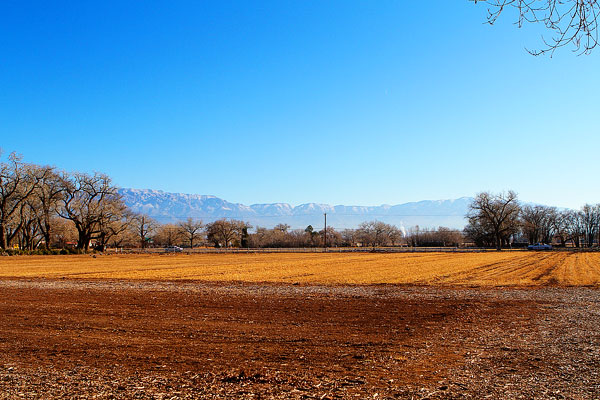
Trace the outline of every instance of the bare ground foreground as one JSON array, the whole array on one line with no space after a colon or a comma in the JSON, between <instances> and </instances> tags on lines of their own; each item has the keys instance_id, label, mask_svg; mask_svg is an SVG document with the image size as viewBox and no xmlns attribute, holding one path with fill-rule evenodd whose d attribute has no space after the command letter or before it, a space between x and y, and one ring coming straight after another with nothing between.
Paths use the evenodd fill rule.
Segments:
<instances>
[{"instance_id":1,"label":"bare ground foreground","mask_svg":"<svg viewBox=\"0 0 600 400\"><path fill-rule=\"evenodd\" d=\"M438 258L447 268L435 277L433 262L426 257L417 262L394 257L383 262L365 256L363 264L371 269L372 282L357 284L350 281L367 279L355 260L346 259L346 276L329 270L335 260L342 269L343 261L336 259L303 259L293 275L290 258L277 264L274 258L266 260L287 269L285 274L270 272L264 259L197 258L155 256L141 261L119 261L113 257L28 257L0 259L0 398L94 398L107 399L260 398L325 399L348 398L489 398L600 399L600 292L597 285L598 258L569 258L570 253L537 255L505 253L489 259ZM223 262L226 279L180 280L204 270L217 273L213 263ZM403 284L399 271L414 271L418 279ZM110 276L89 276L78 266L97 267L91 274L114 274ZM277 279L252 278L251 270ZM571 280L583 276L590 281L575 286ZM248 279L236 279L226 271L246 274ZM175 275L170 278L154 275L157 270ZM138 279L117 275L136 271ZM146 265L146 275L139 272L141 264ZM493 286L494 280L511 286ZM514 278L502 278L501 271ZM316 282L320 270L322 283ZM387 279L391 283L373 284Z\"/></svg>"}]
</instances>

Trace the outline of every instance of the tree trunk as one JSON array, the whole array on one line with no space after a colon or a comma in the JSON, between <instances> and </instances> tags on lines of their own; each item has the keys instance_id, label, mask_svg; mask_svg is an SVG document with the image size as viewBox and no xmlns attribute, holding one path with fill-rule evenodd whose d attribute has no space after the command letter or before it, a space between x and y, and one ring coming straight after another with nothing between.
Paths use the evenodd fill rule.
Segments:
<instances>
[{"instance_id":1,"label":"tree trunk","mask_svg":"<svg viewBox=\"0 0 600 400\"><path fill-rule=\"evenodd\" d=\"M496 234L496 249L497 251L501 251L501 238L499 234Z\"/></svg>"},{"instance_id":2,"label":"tree trunk","mask_svg":"<svg viewBox=\"0 0 600 400\"><path fill-rule=\"evenodd\" d=\"M47 231L43 233L43 235L45 243L45 248L48 250L50 250L50 233L48 229Z\"/></svg>"},{"instance_id":3,"label":"tree trunk","mask_svg":"<svg viewBox=\"0 0 600 400\"><path fill-rule=\"evenodd\" d=\"M0 223L0 249L5 250L6 250L6 238L4 228L4 224Z\"/></svg>"},{"instance_id":4,"label":"tree trunk","mask_svg":"<svg viewBox=\"0 0 600 400\"><path fill-rule=\"evenodd\" d=\"M79 231L79 234L77 248L86 252L89 248L90 236L87 232L83 231Z\"/></svg>"},{"instance_id":5,"label":"tree trunk","mask_svg":"<svg viewBox=\"0 0 600 400\"><path fill-rule=\"evenodd\" d=\"M41 227L43 237L45 242L45 246L47 250L50 250L51 232L51 225L47 219L45 217L45 219L43 224L44 226L43 230Z\"/></svg>"}]
</instances>

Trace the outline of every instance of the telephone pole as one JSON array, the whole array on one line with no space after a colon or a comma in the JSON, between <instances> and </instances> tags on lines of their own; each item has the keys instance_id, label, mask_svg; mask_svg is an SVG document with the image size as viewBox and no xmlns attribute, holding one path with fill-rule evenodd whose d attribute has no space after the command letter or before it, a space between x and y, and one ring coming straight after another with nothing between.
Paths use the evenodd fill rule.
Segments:
<instances>
[{"instance_id":1,"label":"telephone pole","mask_svg":"<svg viewBox=\"0 0 600 400\"><path fill-rule=\"evenodd\" d=\"M324 213L324 248L326 252L327 246L327 213Z\"/></svg>"}]
</instances>

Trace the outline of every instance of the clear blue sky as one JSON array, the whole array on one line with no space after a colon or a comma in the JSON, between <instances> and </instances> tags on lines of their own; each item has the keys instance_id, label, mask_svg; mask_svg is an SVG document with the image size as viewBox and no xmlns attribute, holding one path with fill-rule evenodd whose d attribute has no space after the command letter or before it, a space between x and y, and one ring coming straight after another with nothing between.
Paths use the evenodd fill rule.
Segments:
<instances>
[{"instance_id":1,"label":"clear blue sky","mask_svg":"<svg viewBox=\"0 0 600 400\"><path fill-rule=\"evenodd\" d=\"M514 27L515 14L506 14L496 27L485 25L486 5L465 0L443 1L179 1L27 2L7 0L0 4L0 147L23 154L27 161L73 170L106 172L118 186L215 195L241 203L279 202L377 205L467 196L483 190L515 189L523 200L568 207L600 202L600 186L598 182L600 49L590 56L577 56L565 48L552 58L531 56L523 49L541 44L539 31Z\"/></svg>"}]
</instances>

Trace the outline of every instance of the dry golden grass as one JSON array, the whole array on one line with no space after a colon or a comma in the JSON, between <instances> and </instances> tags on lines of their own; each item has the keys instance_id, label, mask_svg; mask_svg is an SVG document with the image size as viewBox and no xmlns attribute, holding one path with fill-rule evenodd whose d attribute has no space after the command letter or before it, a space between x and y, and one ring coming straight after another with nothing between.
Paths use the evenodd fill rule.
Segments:
<instances>
[{"instance_id":1,"label":"dry golden grass","mask_svg":"<svg viewBox=\"0 0 600 400\"><path fill-rule=\"evenodd\" d=\"M533 286L553 284L568 285L600 285L600 253L562 253L490 252L486 253L402 253L398 254L330 253L226 254L162 255L138 255L82 256L41 256L5 257L0 259L0 278L78 278L168 280L188 280L344 284L400 283L455 285L522 285Z\"/></svg>"}]
</instances>

